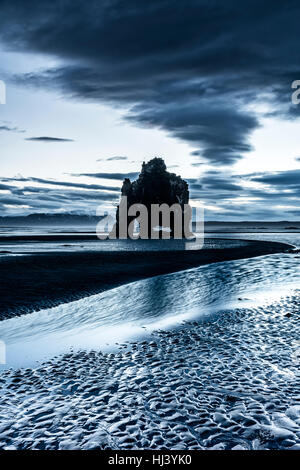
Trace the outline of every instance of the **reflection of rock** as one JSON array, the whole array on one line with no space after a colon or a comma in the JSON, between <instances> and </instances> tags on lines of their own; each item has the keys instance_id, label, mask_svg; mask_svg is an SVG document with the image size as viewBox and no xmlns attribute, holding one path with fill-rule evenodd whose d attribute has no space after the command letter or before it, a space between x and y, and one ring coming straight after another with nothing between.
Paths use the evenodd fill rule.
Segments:
<instances>
[{"instance_id":1,"label":"reflection of rock","mask_svg":"<svg viewBox=\"0 0 300 470\"><path fill-rule=\"evenodd\" d=\"M127 196L127 207L138 203L147 206L149 217L151 213L151 204L166 204L170 206L174 204L179 204L183 210L184 204L188 204L189 198L188 184L180 176L167 172L164 160L160 158L154 158L147 163L143 162L141 172L137 180L132 182L127 178L125 178L121 191L122 196ZM119 233L119 206L117 212L117 237ZM174 227L173 217L171 213L171 220L170 227L172 235ZM128 217L128 224L135 218L133 217ZM149 221L149 231L150 229L150 219ZM150 230L149 237L150 239Z\"/></svg>"}]
</instances>

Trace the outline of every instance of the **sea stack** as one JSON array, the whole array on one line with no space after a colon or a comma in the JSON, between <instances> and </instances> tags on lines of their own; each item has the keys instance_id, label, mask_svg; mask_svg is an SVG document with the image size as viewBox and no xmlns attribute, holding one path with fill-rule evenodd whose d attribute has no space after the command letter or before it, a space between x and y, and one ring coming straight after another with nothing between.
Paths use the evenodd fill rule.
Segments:
<instances>
[{"instance_id":1,"label":"sea stack","mask_svg":"<svg viewBox=\"0 0 300 470\"><path fill-rule=\"evenodd\" d=\"M174 204L179 204L183 212L184 207L189 201L189 196L188 183L179 176L173 173L168 172L164 160L161 158L155 157L147 163L143 162L141 172L136 180L131 182L129 178L125 178L121 190L121 195L127 197L127 209L134 204L142 204L147 207L149 216L151 213L151 204L166 204L171 207ZM119 205L116 216L116 229L117 237L119 237ZM174 223L171 216L170 228L171 238L174 228ZM131 221L136 217L128 217L128 226Z\"/></svg>"}]
</instances>

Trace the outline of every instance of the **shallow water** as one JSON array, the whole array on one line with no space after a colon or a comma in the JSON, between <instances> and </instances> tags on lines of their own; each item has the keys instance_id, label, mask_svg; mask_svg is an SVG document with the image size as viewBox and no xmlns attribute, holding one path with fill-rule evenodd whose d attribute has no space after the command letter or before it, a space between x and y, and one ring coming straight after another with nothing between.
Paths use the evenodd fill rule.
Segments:
<instances>
[{"instance_id":1,"label":"shallow water","mask_svg":"<svg viewBox=\"0 0 300 470\"><path fill-rule=\"evenodd\" d=\"M189 249L195 242L191 242L183 240L143 240L139 239L134 241L130 239L102 240L96 239L95 234L76 234L72 234L30 235L27 239L22 236L15 241L6 236L1 239L0 244L0 256L8 256L12 254L49 253L54 252L71 252L94 251L98 252L105 251L113 252L126 251L172 251ZM213 238L204 239L200 236L198 239L199 248L212 249L216 249L229 248L237 248L242 247L247 244L241 240L235 239L223 241L219 239L216 243Z\"/></svg>"},{"instance_id":2,"label":"shallow water","mask_svg":"<svg viewBox=\"0 0 300 470\"><path fill-rule=\"evenodd\" d=\"M291 253L282 253L261 257L216 263L132 283L102 293L19 317L2 321L0 335L6 346L6 364L1 368L35 366L36 362L49 359L55 355L81 349L90 349L94 348L104 350L118 342L122 342L138 338L158 328L170 328L176 326L186 320L203 318L222 310L251 305L256 307L275 300L289 293L300 284L299 255ZM300 244L300 234L272 234L272 241L284 241L295 245ZM270 235L255 234L250 238L270 239ZM228 243L237 247L244 245L238 240L233 240Z\"/></svg>"}]
</instances>

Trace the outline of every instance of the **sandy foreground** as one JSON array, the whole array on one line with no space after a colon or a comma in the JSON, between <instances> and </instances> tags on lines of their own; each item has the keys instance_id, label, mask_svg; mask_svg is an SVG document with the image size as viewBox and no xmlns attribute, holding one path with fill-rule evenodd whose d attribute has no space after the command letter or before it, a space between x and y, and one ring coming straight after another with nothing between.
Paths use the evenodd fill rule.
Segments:
<instances>
[{"instance_id":1,"label":"sandy foreground","mask_svg":"<svg viewBox=\"0 0 300 470\"><path fill-rule=\"evenodd\" d=\"M104 354L94 351L69 354L55 359L36 369L24 369L4 372L1 377L0 426L0 449L140 449L144 448L159 449L300 449L300 398L299 375L299 324L296 311L300 298L300 292L296 290L293 296L284 298L274 304L255 309L239 309L221 312L209 321L188 323L176 331L156 331L149 340L121 345L117 353Z\"/></svg>"},{"instance_id":2,"label":"sandy foreground","mask_svg":"<svg viewBox=\"0 0 300 470\"><path fill-rule=\"evenodd\" d=\"M299 322L300 290L295 288L290 294L263 305L222 310L198 321L188 321L172 331L155 331L146 339L118 345L115 351L105 353L98 350L84 350L58 356L34 368L10 369L0 374L0 449L259 449L300 449ZM75 295L73 281L78 288L78 295L82 297L89 280L95 280L92 289L105 289L126 282L211 262L255 256L288 250L286 245L252 242L240 247L238 252L235 247L196 253L140 253L135 256L132 267L128 266L132 253L99 253L40 255L1 259L1 268L15 262L15 275L27 272L29 279L20 289L17 302L13 303L13 294L7 291L7 314L19 314L39 305L44 287L54 293L58 285L62 285L61 294L42 301L59 304ZM32 305L24 302L27 294L31 296ZM33 281L37 283L38 289L34 297ZM59 284L53 281L59 272ZM66 272L71 275L65 283ZM48 272L49 278L40 277Z\"/></svg>"}]
</instances>

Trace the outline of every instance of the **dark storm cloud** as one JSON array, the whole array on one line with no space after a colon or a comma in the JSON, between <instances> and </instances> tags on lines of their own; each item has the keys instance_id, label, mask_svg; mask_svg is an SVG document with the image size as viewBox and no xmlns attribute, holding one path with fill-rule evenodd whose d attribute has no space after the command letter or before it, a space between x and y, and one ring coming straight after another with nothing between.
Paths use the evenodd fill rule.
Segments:
<instances>
[{"instance_id":1,"label":"dark storm cloud","mask_svg":"<svg viewBox=\"0 0 300 470\"><path fill-rule=\"evenodd\" d=\"M133 108L127 119L137 122L141 125L146 127L153 126L166 130L176 137L188 141L197 145L201 142L202 148L201 155L212 163L231 164L244 153L250 151L251 147L247 142L246 137L250 131L258 127L258 120L253 116L245 112L239 111L224 102L220 103L220 98L215 98L216 104L203 99L203 109L199 108L199 103L180 103L156 104L155 106L137 105Z\"/></svg>"},{"instance_id":2,"label":"dark storm cloud","mask_svg":"<svg viewBox=\"0 0 300 470\"><path fill-rule=\"evenodd\" d=\"M12 50L34 51L58 58L64 65L50 70L16 77L19 82L60 89L65 96L92 101L101 101L129 107L128 119L143 126L163 129L173 136L189 143L197 150L199 156L216 165L233 163L250 151L249 138L260 123L254 106L249 110L246 105L258 103L264 94L270 105L271 113L291 118L299 116L300 108L291 104L291 82L300 78L300 70L298 54L300 40L298 23L300 8L299 2L292 0L283 2L278 0L246 0L241 4L234 0L223 2L215 0L191 0L187 2L174 2L170 0L153 0L149 2L134 0L89 1L51 0L38 1L2 0L1 5L0 32L2 41Z\"/></svg>"},{"instance_id":3,"label":"dark storm cloud","mask_svg":"<svg viewBox=\"0 0 300 470\"><path fill-rule=\"evenodd\" d=\"M215 176L208 173L203 175L200 179L200 188L199 183L195 183L193 179L190 185L192 189L194 188L206 190L217 191L224 190L232 192L233 191L243 191L243 186L239 185L234 182L229 182L230 179L232 181L236 178L232 176L229 179L228 176L224 175Z\"/></svg>"},{"instance_id":4,"label":"dark storm cloud","mask_svg":"<svg viewBox=\"0 0 300 470\"><path fill-rule=\"evenodd\" d=\"M251 177L251 180L254 181L270 185L284 189L284 187L295 186L300 187L300 168L295 170L291 170L278 172L273 172L261 174Z\"/></svg>"},{"instance_id":5,"label":"dark storm cloud","mask_svg":"<svg viewBox=\"0 0 300 470\"><path fill-rule=\"evenodd\" d=\"M42 136L40 137L32 137L24 139L24 140L36 142L44 142L48 143L55 142L73 142L73 139L62 138L50 137L46 136Z\"/></svg>"}]
</instances>

